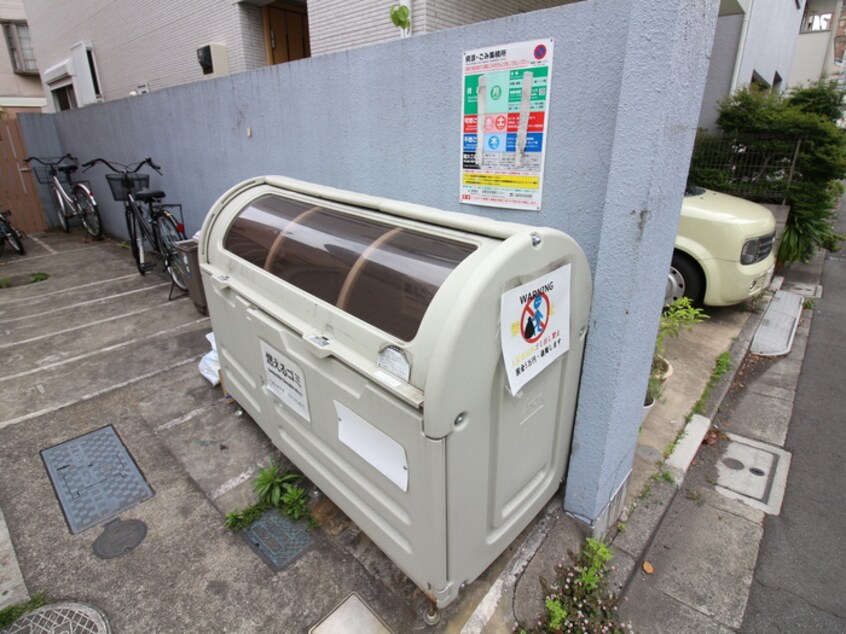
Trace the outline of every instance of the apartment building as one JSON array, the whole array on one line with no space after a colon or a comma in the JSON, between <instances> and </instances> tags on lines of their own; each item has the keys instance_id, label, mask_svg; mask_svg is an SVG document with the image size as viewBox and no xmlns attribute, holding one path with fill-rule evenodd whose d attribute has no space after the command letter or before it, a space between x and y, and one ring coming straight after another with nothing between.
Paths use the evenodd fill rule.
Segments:
<instances>
[{"instance_id":1,"label":"apartment building","mask_svg":"<svg viewBox=\"0 0 846 634\"><path fill-rule=\"evenodd\" d=\"M404 35L390 21L389 10L392 3L379 0L180 0L77 0L68 3L51 0L23 0L28 18L32 47L48 98L46 111L66 110L223 75L398 38ZM562 0L470 0L463 2L440 0L403 0L410 10L413 35L563 4Z\"/></svg>"},{"instance_id":2,"label":"apartment building","mask_svg":"<svg viewBox=\"0 0 846 634\"><path fill-rule=\"evenodd\" d=\"M0 47L0 106L10 117L20 110L35 109L40 110L45 104L38 68L32 47L29 28L24 11L23 0L0 0L0 17L5 45Z\"/></svg>"},{"instance_id":3,"label":"apartment building","mask_svg":"<svg viewBox=\"0 0 846 634\"><path fill-rule=\"evenodd\" d=\"M783 90L792 83L790 79L794 56L806 7L806 0L721 0L708 74L698 126L711 129L715 124L718 112L717 103L739 88L753 84L763 87Z\"/></svg>"}]
</instances>

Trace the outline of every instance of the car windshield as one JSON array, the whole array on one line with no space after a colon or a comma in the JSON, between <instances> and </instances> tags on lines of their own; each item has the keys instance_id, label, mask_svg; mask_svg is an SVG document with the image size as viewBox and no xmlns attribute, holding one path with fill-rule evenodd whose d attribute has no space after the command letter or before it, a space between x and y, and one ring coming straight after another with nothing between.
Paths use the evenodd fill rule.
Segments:
<instances>
[{"instance_id":1,"label":"car windshield","mask_svg":"<svg viewBox=\"0 0 846 634\"><path fill-rule=\"evenodd\" d=\"M697 186L692 185L688 185L685 190L684 195L686 197L694 196L698 196L705 193L705 189Z\"/></svg>"}]
</instances>

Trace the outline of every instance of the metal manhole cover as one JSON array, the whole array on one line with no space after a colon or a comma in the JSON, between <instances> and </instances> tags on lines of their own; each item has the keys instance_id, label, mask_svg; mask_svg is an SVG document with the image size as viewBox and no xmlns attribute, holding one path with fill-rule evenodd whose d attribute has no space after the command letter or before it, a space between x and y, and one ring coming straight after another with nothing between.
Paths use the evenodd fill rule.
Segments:
<instances>
[{"instance_id":1,"label":"metal manhole cover","mask_svg":"<svg viewBox=\"0 0 846 634\"><path fill-rule=\"evenodd\" d=\"M313 542L312 538L302 525L304 523L295 523L283 516L277 510L270 510L265 513L253 524L242 532L242 536L263 561L276 571L283 569L301 555Z\"/></svg>"},{"instance_id":2,"label":"metal manhole cover","mask_svg":"<svg viewBox=\"0 0 846 634\"><path fill-rule=\"evenodd\" d=\"M153 496L153 491L113 427L110 425L41 451L42 458L72 534L77 534L116 516L125 510Z\"/></svg>"},{"instance_id":3,"label":"metal manhole cover","mask_svg":"<svg viewBox=\"0 0 846 634\"><path fill-rule=\"evenodd\" d=\"M740 500L747 504L770 514L778 514L782 503L791 457L789 453L777 447L728 433L729 442L726 446L722 458L717 464L717 483L716 490L725 496Z\"/></svg>"},{"instance_id":4,"label":"metal manhole cover","mask_svg":"<svg viewBox=\"0 0 846 634\"><path fill-rule=\"evenodd\" d=\"M124 521L117 519L105 525L103 532L95 541L92 546L95 555L103 559L112 559L128 553L141 543L147 535L147 526L143 521L132 519Z\"/></svg>"},{"instance_id":5,"label":"metal manhole cover","mask_svg":"<svg viewBox=\"0 0 846 634\"><path fill-rule=\"evenodd\" d=\"M6 629L2 630L2 634L110 634L111 630L105 616L93 607L77 603L60 603L40 608L21 617Z\"/></svg>"}]
</instances>

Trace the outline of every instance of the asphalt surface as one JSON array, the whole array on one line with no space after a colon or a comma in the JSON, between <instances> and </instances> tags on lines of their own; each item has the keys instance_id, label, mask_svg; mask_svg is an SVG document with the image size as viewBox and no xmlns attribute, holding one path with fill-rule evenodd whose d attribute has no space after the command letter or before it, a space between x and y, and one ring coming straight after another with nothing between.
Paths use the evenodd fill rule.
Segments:
<instances>
[{"instance_id":1,"label":"asphalt surface","mask_svg":"<svg viewBox=\"0 0 846 634\"><path fill-rule=\"evenodd\" d=\"M798 384L785 447L794 454L781 515L767 517L753 584L740 633L800 632L846 632L846 541L843 528L846 523L846 490L843 485L846 447L846 416L841 399L844 387L843 360L846 356L846 254L835 253L827 255L822 274L823 298L814 305L813 323ZM846 232L846 210L841 203L839 231Z\"/></svg>"}]
</instances>

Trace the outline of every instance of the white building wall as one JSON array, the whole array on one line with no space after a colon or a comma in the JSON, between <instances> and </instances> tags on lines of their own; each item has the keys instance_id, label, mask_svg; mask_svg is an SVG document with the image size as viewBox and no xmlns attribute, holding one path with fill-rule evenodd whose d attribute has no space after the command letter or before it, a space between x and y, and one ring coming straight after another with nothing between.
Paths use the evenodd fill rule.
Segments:
<instances>
[{"instance_id":1,"label":"white building wall","mask_svg":"<svg viewBox=\"0 0 846 634\"><path fill-rule=\"evenodd\" d=\"M382 2L371 0L311 0L307 4L311 52L313 56L348 49L368 44L400 38L400 32L390 20L389 9L393 2ZM412 2L412 33L420 33L422 28L422 8L424 2Z\"/></svg>"},{"instance_id":2,"label":"white building wall","mask_svg":"<svg viewBox=\"0 0 846 634\"><path fill-rule=\"evenodd\" d=\"M37 60L41 71L67 60L73 45L81 41L91 41L99 77L101 92L105 100L125 97L145 83L153 90L204 79L195 50L211 41L227 45L230 72L243 71L264 63L260 15L260 9L226 0L77 0L71 2L58 2L54 0L24 0ZM246 28L256 28L258 33L245 35Z\"/></svg>"},{"instance_id":3,"label":"white building wall","mask_svg":"<svg viewBox=\"0 0 846 634\"><path fill-rule=\"evenodd\" d=\"M742 46L740 61L732 88L738 88L749 84L753 78L753 73L757 73L767 84L772 84L777 73L786 84L789 79L794 52L799 35L804 6L803 2L764 0L747 0L748 12L745 36L741 34Z\"/></svg>"},{"instance_id":4,"label":"white building wall","mask_svg":"<svg viewBox=\"0 0 846 634\"><path fill-rule=\"evenodd\" d=\"M426 26L429 31L433 31L507 16L567 4L568 2L560 0L465 0L459 3L452 0L429 0L424 3Z\"/></svg>"},{"instance_id":5,"label":"white building wall","mask_svg":"<svg viewBox=\"0 0 846 634\"><path fill-rule=\"evenodd\" d=\"M0 75L0 106L25 106L40 103L43 93L40 81L37 76L21 75L15 73L4 36L0 33ZM22 0L0 0L0 21L26 21Z\"/></svg>"},{"instance_id":6,"label":"white building wall","mask_svg":"<svg viewBox=\"0 0 846 634\"><path fill-rule=\"evenodd\" d=\"M401 33L391 22L389 14L390 5L397 3L378 0L308 0L308 9L312 56L399 38ZM410 0L406 3L411 6L412 34L420 34L566 4L576 0L466 0L459 2L452 0Z\"/></svg>"},{"instance_id":7,"label":"white building wall","mask_svg":"<svg viewBox=\"0 0 846 634\"><path fill-rule=\"evenodd\" d=\"M743 23L743 14L718 17L705 90L698 124L699 128L715 129L718 115L717 104L730 94L733 74Z\"/></svg>"},{"instance_id":8,"label":"white building wall","mask_svg":"<svg viewBox=\"0 0 846 634\"><path fill-rule=\"evenodd\" d=\"M831 33L827 31L807 33L800 34L790 75L790 84L792 88L820 80L822 71L824 67Z\"/></svg>"}]
</instances>

